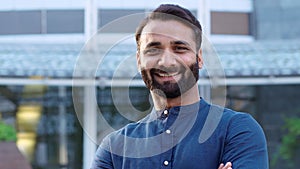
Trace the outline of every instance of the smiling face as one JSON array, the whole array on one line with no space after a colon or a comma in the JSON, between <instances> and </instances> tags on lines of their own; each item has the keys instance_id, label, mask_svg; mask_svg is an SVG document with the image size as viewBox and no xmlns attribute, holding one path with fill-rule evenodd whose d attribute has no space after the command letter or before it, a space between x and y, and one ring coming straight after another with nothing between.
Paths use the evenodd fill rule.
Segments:
<instances>
[{"instance_id":1,"label":"smiling face","mask_svg":"<svg viewBox=\"0 0 300 169\"><path fill-rule=\"evenodd\" d=\"M137 54L137 58L138 66L141 71L143 80L148 88L152 91L162 96L166 96L168 98L174 98L178 97L194 86L198 79L198 69L202 67L202 59L201 50L196 51L196 45L193 30L180 22L173 20L164 21L160 20L151 20L143 29L140 39L139 50Z\"/></svg>"}]
</instances>

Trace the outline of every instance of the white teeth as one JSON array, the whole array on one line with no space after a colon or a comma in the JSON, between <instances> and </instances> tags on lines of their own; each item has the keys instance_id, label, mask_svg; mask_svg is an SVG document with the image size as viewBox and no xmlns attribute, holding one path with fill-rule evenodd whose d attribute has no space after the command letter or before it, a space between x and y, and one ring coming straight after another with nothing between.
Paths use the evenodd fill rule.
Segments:
<instances>
[{"instance_id":1,"label":"white teeth","mask_svg":"<svg viewBox=\"0 0 300 169\"><path fill-rule=\"evenodd\" d=\"M164 77L171 77L177 75L179 73L168 74L162 73L158 73L159 76Z\"/></svg>"}]
</instances>

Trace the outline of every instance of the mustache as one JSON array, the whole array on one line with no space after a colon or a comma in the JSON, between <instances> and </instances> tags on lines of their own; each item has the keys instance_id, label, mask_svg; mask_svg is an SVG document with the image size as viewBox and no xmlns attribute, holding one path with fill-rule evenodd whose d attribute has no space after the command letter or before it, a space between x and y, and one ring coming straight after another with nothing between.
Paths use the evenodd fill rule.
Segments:
<instances>
[{"instance_id":1,"label":"mustache","mask_svg":"<svg viewBox=\"0 0 300 169\"><path fill-rule=\"evenodd\" d=\"M180 72L183 70L180 68L152 68L151 70L150 68L150 73L169 73Z\"/></svg>"},{"instance_id":2,"label":"mustache","mask_svg":"<svg viewBox=\"0 0 300 169\"><path fill-rule=\"evenodd\" d=\"M188 70L189 67L187 65L186 67L182 65L181 66L177 66L171 67L160 66L149 68L143 68L140 70L144 71L148 71L152 74L153 73L169 73L180 72L178 73L182 72L186 72L184 71Z\"/></svg>"}]
</instances>

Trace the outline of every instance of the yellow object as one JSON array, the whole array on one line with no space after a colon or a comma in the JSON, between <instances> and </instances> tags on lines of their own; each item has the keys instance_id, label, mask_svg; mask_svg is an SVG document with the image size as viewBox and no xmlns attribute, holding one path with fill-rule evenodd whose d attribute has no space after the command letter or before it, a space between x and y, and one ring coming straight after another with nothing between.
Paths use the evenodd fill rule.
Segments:
<instances>
[{"instance_id":1,"label":"yellow object","mask_svg":"<svg viewBox=\"0 0 300 169\"><path fill-rule=\"evenodd\" d=\"M32 161L33 159L35 149L36 141L36 134L32 132L28 133L18 133L17 136L17 146L21 152L26 158L28 161Z\"/></svg>"},{"instance_id":2,"label":"yellow object","mask_svg":"<svg viewBox=\"0 0 300 169\"><path fill-rule=\"evenodd\" d=\"M24 85L23 93L23 97L28 98L38 97L42 97L45 92L47 88L47 86L43 85L26 85L25 87ZM44 78L40 76L33 76L29 78L32 79L37 80L41 80Z\"/></svg>"},{"instance_id":3,"label":"yellow object","mask_svg":"<svg viewBox=\"0 0 300 169\"><path fill-rule=\"evenodd\" d=\"M21 106L20 106L16 115L18 130L18 131L23 132L36 132L37 128L42 112L42 107L39 105L23 105Z\"/></svg>"}]
</instances>

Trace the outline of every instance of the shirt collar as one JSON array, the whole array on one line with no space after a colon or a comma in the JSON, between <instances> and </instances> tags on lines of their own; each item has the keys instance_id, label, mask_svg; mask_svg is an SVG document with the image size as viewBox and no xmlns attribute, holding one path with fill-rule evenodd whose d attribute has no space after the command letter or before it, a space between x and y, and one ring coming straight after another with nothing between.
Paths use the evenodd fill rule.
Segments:
<instances>
[{"instance_id":1,"label":"shirt collar","mask_svg":"<svg viewBox=\"0 0 300 169\"><path fill-rule=\"evenodd\" d=\"M177 116L179 113L183 116L191 114L193 112L199 112L201 108L202 108L206 105L207 105L206 101L201 97L200 96L200 101L197 102L192 104L181 106L176 106L169 109L168 108L169 113L170 113ZM162 114L164 110L155 111L154 107L149 115L149 119L146 121L152 121L158 119Z\"/></svg>"}]
</instances>

